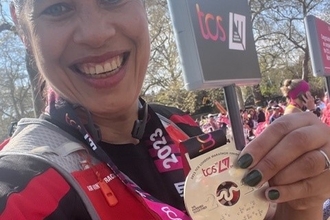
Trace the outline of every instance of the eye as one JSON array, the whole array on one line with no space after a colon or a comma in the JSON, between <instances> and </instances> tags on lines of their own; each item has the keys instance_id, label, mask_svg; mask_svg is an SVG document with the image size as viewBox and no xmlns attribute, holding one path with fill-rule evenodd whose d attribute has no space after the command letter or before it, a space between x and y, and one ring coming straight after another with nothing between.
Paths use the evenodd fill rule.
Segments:
<instances>
[{"instance_id":1,"label":"eye","mask_svg":"<svg viewBox=\"0 0 330 220\"><path fill-rule=\"evenodd\" d=\"M99 0L100 4L105 5L117 5L121 2L123 2L123 0Z\"/></svg>"},{"instance_id":2,"label":"eye","mask_svg":"<svg viewBox=\"0 0 330 220\"><path fill-rule=\"evenodd\" d=\"M72 10L72 8L71 7L67 5L62 3L58 3L58 4L53 5L45 9L42 14L49 15L54 17L58 17L65 14L66 13Z\"/></svg>"},{"instance_id":3,"label":"eye","mask_svg":"<svg viewBox=\"0 0 330 220\"><path fill-rule=\"evenodd\" d=\"M121 0L100 0L101 3L107 3L114 4L119 2Z\"/></svg>"}]
</instances>

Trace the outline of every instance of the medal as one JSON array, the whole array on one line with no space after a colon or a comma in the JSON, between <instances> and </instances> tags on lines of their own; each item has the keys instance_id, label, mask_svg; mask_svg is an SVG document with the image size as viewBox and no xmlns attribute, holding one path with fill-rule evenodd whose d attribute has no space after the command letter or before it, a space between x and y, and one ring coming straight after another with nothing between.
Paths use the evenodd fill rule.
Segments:
<instances>
[{"instance_id":1,"label":"medal","mask_svg":"<svg viewBox=\"0 0 330 220\"><path fill-rule=\"evenodd\" d=\"M257 220L264 220L270 205L263 195L268 185L267 183L259 188L251 187L244 184L241 181L248 170L241 169L235 165L240 151L236 150L234 144L231 143L214 149L191 159L186 155L191 169L186 178L184 193L184 199L186 208L190 216L195 220L210 220L214 219L221 220L246 220L250 219Z\"/></svg>"}]
</instances>

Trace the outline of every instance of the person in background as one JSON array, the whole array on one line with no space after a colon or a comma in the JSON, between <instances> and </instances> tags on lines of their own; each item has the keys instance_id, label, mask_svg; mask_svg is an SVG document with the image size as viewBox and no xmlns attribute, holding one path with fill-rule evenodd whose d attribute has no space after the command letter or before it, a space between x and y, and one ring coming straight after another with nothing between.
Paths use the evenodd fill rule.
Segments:
<instances>
[{"instance_id":1,"label":"person in background","mask_svg":"<svg viewBox=\"0 0 330 220\"><path fill-rule=\"evenodd\" d=\"M213 114L209 114L207 117L207 122L205 123L207 123L209 128L208 132L211 132L219 129L220 127L220 125L218 121L215 117L217 116Z\"/></svg>"},{"instance_id":2,"label":"person in background","mask_svg":"<svg viewBox=\"0 0 330 220\"><path fill-rule=\"evenodd\" d=\"M326 108L326 104L322 101L323 100L317 97L315 99L315 104L316 108L317 108L321 109L319 110L322 111Z\"/></svg>"},{"instance_id":3,"label":"person in background","mask_svg":"<svg viewBox=\"0 0 330 220\"><path fill-rule=\"evenodd\" d=\"M265 122L266 120L265 114L263 108L261 107L257 107L257 121L258 123Z\"/></svg>"},{"instance_id":4,"label":"person in background","mask_svg":"<svg viewBox=\"0 0 330 220\"><path fill-rule=\"evenodd\" d=\"M300 79L287 79L283 82L283 86L281 87L281 91L284 97L286 97L288 101L288 104L285 110L284 114L296 113L298 112L307 111L311 111L311 112L315 111L315 106L314 99L310 92L310 88L308 83L304 80Z\"/></svg>"},{"instance_id":5,"label":"person in background","mask_svg":"<svg viewBox=\"0 0 330 220\"><path fill-rule=\"evenodd\" d=\"M324 93L323 102L326 104L330 103L329 102L329 96L328 92L326 92Z\"/></svg>"},{"instance_id":6,"label":"person in background","mask_svg":"<svg viewBox=\"0 0 330 220\"><path fill-rule=\"evenodd\" d=\"M66 1L40 0L13 0L10 11L18 32L27 49L34 58L39 72L46 82L48 94L47 108L40 119L23 119L18 122L16 131L1 152L0 165L0 200L1 204L0 219L43 219L80 220L101 219L170 220L177 219L188 220L192 218L186 212L182 195L185 178L182 167L179 144L180 140L202 134L193 119L178 109L161 105L149 105L139 96L150 58L150 42L145 4L142 0L70 0ZM330 176L328 155L330 155L330 128L309 113L296 113L279 118L244 148L237 160L237 166L247 171L241 182L251 187L257 187L266 182L270 184L264 192L263 199L278 204L273 220L307 220L322 219L322 204L330 195ZM177 129L174 136L169 128ZM237 213L231 212L232 220Z\"/></svg>"},{"instance_id":7,"label":"person in background","mask_svg":"<svg viewBox=\"0 0 330 220\"><path fill-rule=\"evenodd\" d=\"M255 136L253 131L254 127L254 123L253 119L251 115L247 109L244 109L241 114L241 118L243 127L244 134L247 140L247 141L251 141L254 137Z\"/></svg>"},{"instance_id":8,"label":"person in background","mask_svg":"<svg viewBox=\"0 0 330 220\"><path fill-rule=\"evenodd\" d=\"M269 119L269 123L271 124L273 122L278 118L282 116L281 111L280 113L280 109L281 107L277 105L273 106L272 105L273 112Z\"/></svg>"},{"instance_id":9,"label":"person in background","mask_svg":"<svg viewBox=\"0 0 330 220\"><path fill-rule=\"evenodd\" d=\"M270 124L270 118L272 115L274 111L275 110L271 107L273 106L268 106L266 110L266 115L265 113L266 117L266 120L267 124Z\"/></svg>"},{"instance_id":10,"label":"person in background","mask_svg":"<svg viewBox=\"0 0 330 220\"><path fill-rule=\"evenodd\" d=\"M262 107L257 107L257 126L254 132L255 136L256 136L260 135L263 131L268 125L268 123L266 119L266 115Z\"/></svg>"},{"instance_id":11,"label":"person in background","mask_svg":"<svg viewBox=\"0 0 330 220\"><path fill-rule=\"evenodd\" d=\"M271 100L269 101L268 102L268 106L266 107L271 107L278 104L277 103L275 100Z\"/></svg>"},{"instance_id":12,"label":"person in background","mask_svg":"<svg viewBox=\"0 0 330 220\"><path fill-rule=\"evenodd\" d=\"M255 109L253 108L248 111L248 112L250 116L251 119L252 117L252 120L257 121L257 113Z\"/></svg>"},{"instance_id":13,"label":"person in background","mask_svg":"<svg viewBox=\"0 0 330 220\"><path fill-rule=\"evenodd\" d=\"M229 125L230 127L229 117L228 113L224 114L223 113L219 113L217 117L217 122L219 125L220 129L222 129L225 133L226 135L227 131Z\"/></svg>"},{"instance_id":14,"label":"person in background","mask_svg":"<svg viewBox=\"0 0 330 220\"><path fill-rule=\"evenodd\" d=\"M267 109L271 109L269 108L270 106L272 110L273 109L275 109L272 107L276 106L279 110L280 114L283 115L284 113L284 109L286 109L282 107L282 105L283 104L278 104L278 102L274 100L270 100L268 103ZM281 103L281 101L279 102ZM270 118L270 115L269 116Z\"/></svg>"},{"instance_id":15,"label":"person in background","mask_svg":"<svg viewBox=\"0 0 330 220\"><path fill-rule=\"evenodd\" d=\"M281 114L284 114L285 109L287 105L287 102L283 100L280 100L278 105L280 106L282 110Z\"/></svg>"}]
</instances>

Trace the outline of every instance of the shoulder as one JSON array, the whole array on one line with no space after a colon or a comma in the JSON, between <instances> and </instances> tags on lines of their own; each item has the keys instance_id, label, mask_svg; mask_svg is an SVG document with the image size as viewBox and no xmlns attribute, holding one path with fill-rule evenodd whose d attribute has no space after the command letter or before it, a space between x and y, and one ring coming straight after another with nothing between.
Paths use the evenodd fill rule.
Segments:
<instances>
[{"instance_id":1,"label":"shoulder","mask_svg":"<svg viewBox=\"0 0 330 220\"><path fill-rule=\"evenodd\" d=\"M48 216L56 210L60 201L69 194L72 190L70 186L62 176L46 162L27 155L6 155L0 157L0 208L1 218L6 219L22 219L22 214L24 215L24 219L34 219L37 215L42 219Z\"/></svg>"},{"instance_id":2,"label":"shoulder","mask_svg":"<svg viewBox=\"0 0 330 220\"><path fill-rule=\"evenodd\" d=\"M284 115L292 113L295 113L302 112L300 109L292 105L288 105L285 110L284 113Z\"/></svg>"},{"instance_id":3,"label":"shoulder","mask_svg":"<svg viewBox=\"0 0 330 220\"><path fill-rule=\"evenodd\" d=\"M155 112L160 114L166 117L169 116L169 117L173 115L173 114L180 115L185 115L187 114L180 109L175 107L162 105L163 104L149 103L149 105Z\"/></svg>"},{"instance_id":4,"label":"shoulder","mask_svg":"<svg viewBox=\"0 0 330 220\"><path fill-rule=\"evenodd\" d=\"M33 219L75 219L90 220L90 216L87 211L83 202L76 191L66 180L62 175L45 160L31 155L16 154L14 155L0 155L0 219L14 219L18 220Z\"/></svg>"},{"instance_id":5,"label":"shoulder","mask_svg":"<svg viewBox=\"0 0 330 220\"><path fill-rule=\"evenodd\" d=\"M29 119L19 121L16 131L9 141L0 152L0 155L7 154L29 154L42 156L54 165L58 165L66 171L70 173L81 169L79 162L81 159L79 152L83 150L85 153L85 149L82 143L69 134L58 127L47 121L42 119Z\"/></svg>"}]
</instances>

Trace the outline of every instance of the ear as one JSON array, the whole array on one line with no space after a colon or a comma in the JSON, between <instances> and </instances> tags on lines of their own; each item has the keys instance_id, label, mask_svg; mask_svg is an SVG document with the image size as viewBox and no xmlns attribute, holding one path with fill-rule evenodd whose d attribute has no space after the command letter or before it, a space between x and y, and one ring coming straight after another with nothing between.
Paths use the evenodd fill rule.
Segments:
<instances>
[{"instance_id":1,"label":"ear","mask_svg":"<svg viewBox=\"0 0 330 220\"><path fill-rule=\"evenodd\" d=\"M18 17L16 11L15 5L12 2L10 5L10 9L11 17L17 29L17 32L23 43L28 50L29 48L29 44L25 36L21 33L19 29L20 27L18 20Z\"/></svg>"}]
</instances>

